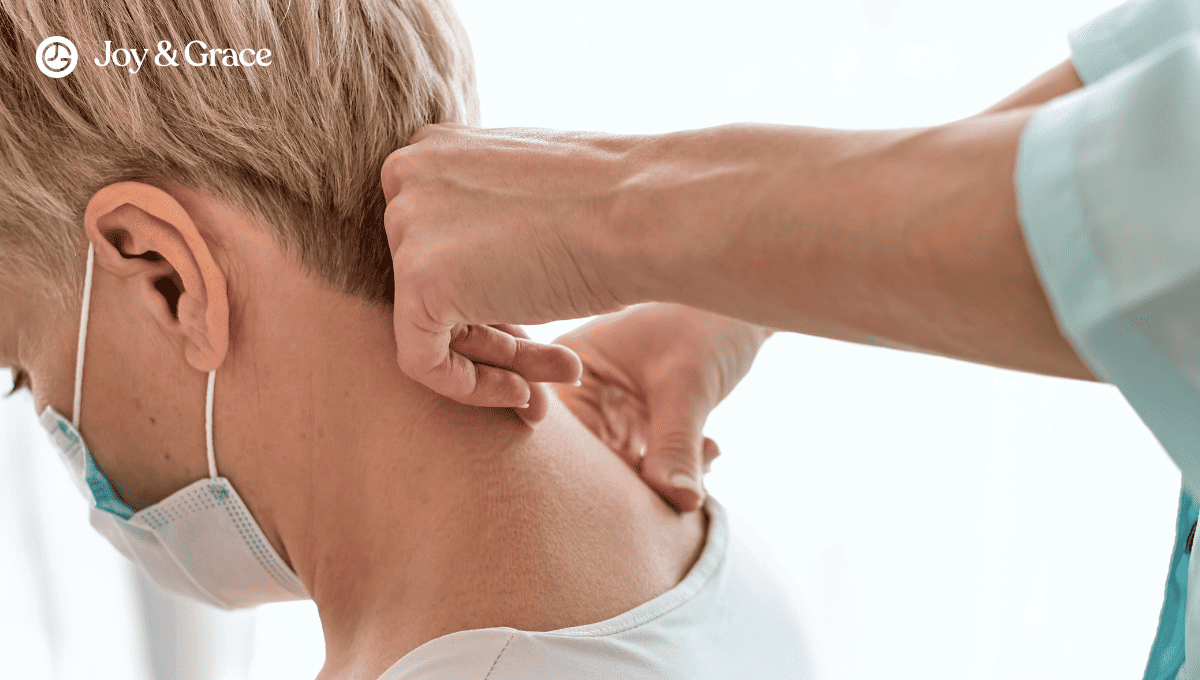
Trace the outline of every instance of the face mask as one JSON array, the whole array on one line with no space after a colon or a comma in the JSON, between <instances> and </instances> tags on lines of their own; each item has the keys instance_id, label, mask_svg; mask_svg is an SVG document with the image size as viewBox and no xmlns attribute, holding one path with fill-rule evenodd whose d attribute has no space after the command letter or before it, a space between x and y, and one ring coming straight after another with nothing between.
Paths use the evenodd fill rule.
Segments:
<instances>
[{"instance_id":1,"label":"face mask","mask_svg":"<svg viewBox=\"0 0 1200 680\"><path fill-rule=\"evenodd\" d=\"M77 430L80 416L82 375L95 247L89 247L76 366L72 423L48 405L40 417L40 424L47 430L76 484L89 502L90 523L124 555L141 566L153 580L166 589L224 609L246 608L269 602L308 599L308 594L296 575L277 554L228 480L217 475L212 436L212 418L215 371L209 373L206 403L206 431L209 478L199 480L158 503L135 512L119 498L94 461Z\"/></svg>"}]
</instances>

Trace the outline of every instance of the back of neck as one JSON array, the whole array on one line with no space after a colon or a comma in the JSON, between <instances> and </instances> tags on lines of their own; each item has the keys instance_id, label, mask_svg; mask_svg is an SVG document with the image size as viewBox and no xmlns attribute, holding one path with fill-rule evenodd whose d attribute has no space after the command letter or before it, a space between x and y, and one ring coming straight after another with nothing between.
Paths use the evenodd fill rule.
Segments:
<instances>
[{"instance_id":1,"label":"back of neck","mask_svg":"<svg viewBox=\"0 0 1200 680\"><path fill-rule=\"evenodd\" d=\"M679 516L556 400L547 418L532 432L507 412L447 406L435 409L421 429L389 451L371 453L336 505L312 510L310 591L319 608L326 637L327 661L322 677L376 677L404 654L427 641L455 631L502 626L539 632L596 622L616 616L670 589L681 580L702 550L706 521L702 511Z\"/></svg>"}]
</instances>

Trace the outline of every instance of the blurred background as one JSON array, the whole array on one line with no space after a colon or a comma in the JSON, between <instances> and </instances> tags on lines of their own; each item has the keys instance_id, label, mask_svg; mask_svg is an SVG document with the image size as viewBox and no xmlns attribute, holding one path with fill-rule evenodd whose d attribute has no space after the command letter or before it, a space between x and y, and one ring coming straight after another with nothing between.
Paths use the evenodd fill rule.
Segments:
<instances>
[{"instance_id":1,"label":"blurred background","mask_svg":"<svg viewBox=\"0 0 1200 680\"><path fill-rule=\"evenodd\" d=\"M794 335L777 335L766 344L752 373L711 418L707 431L724 450L707 480L709 491L756 527L794 577L804 600L819 679L917 678L932 680L1087 677L1096 680L1141 678L1157 621L1173 537L1180 473L1114 387L1031 375L928 356ZM808 1L610 0L599 2L456 0L475 51L485 126L525 126L646 133L746 121L851 128L887 128L938 124L977 113L1068 56L1067 32L1118 3L1109 0L878 0ZM141 580L87 524L84 505L38 425L27 393L0 403L0 651L6 677L58 679L247 679L314 677L324 659L320 629L312 603L280 604L234 615L176 600ZM530 328L533 337L548 341L582 321Z\"/></svg>"}]
</instances>

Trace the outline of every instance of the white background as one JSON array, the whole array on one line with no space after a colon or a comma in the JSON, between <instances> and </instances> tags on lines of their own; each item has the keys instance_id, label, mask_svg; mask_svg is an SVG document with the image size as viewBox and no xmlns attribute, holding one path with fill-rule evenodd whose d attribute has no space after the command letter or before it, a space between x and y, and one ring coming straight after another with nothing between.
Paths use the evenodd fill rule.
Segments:
<instances>
[{"instance_id":1,"label":"white background","mask_svg":"<svg viewBox=\"0 0 1200 680\"><path fill-rule=\"evenodd\" d=\"M820 680L864 680L882 677L939 680L1087 677L1096 680L1140 678L1155 630L1172 542L1180 473L1114 387L1017 373L928 356L780 334L766 344L752 373L712 417L706 430L724 450L706 483L712 493L758 528L796 579L804 596ZM485 126L529 126L645 133L746 121L853 128L933 125L978 112L1068 56L1066 32L1116 4L1110 0L1014 0L672 1L459 0L456 4L474 45ZM0 655L32 677L50 677L44 630L67 630L80 666L59 660L61 677L133 677L143 667L130 656L138 629L122 606L131 585L112 553L86 525L82 506L33 420L31 402L21 397L0 405L0 463L25 466L44 496L34 499L0 483L0 574L5 584L0 607ZM321 666L322 646L311 603L261 607L255 624L252 678L312 677ZM60 621L47 625L33 607L41 588L57 593ZM50 568L29 562L34 533L50 544ZM578 321L530 329L537 339L551 339ZM225 632L247 629L244 619L221 619ZM56 576L48 586L35 575L40 567Z\"/></svg>"}]
</instances>

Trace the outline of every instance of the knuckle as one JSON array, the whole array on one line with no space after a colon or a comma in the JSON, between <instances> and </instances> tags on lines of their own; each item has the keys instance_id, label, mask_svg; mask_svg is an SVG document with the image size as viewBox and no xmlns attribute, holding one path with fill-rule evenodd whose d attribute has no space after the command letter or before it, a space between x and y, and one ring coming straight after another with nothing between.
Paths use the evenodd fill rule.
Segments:
<instances>
[{"instance_id":1,"label":"knuckle","mask_svg":"<svg viewBox=\"0 0 1200 680\"><path fill-rule=\"evenodd\" d=\"M509 352L510 358L510 365L515 366L519 364L529 341L518 338L508 333L503 334L508 337L503 340L510 348Z\"/></svg>"},{"instance_id":2,"label":"knuckle","mask_svg":"<svg viewBox=\"0 0 1200 680\"><path fill-rule=\"evenodd\" d=\"M387 176L398 175L400 172L400 165L410 153L410 149L406 147L401 147L394 150L387 155L384 160L381 167L381 176L386 178Z\"/></svg>"},{"instance_id":3,"label":"knuckle","mask_svg":"<svg viewBox=\"0 0 1200 680\"><path fill-rule=\"evenodd\" d=\"M405 299L403 310L406 318L418 330L427 333L433 331L436 324L428 306L423 300L424 296L419 290L413 289Z\"/></svg>"},{"instance_id":4,"label":"knuckle","mask_svg":"<svg viewBox=\"0 0 1200 680\"><path fill-rule=\"evenodd\" d=\"M458 344L464 343L475 334L474 331L474 326L470 324L460 324L457 328L452 331L450 343L451 346Z\"/></svg>"},{"instance_id":5,"label":"knuckle","mask_svg":"<svg viewBox=\"0 0 1200 680\"><path fill-rule=\"evenodd\" d=\"M414 174L415 167L412 149L403 147L393 151L385 158L380 170L380 179L384 189L385 195L389 200L402 190L404 185Z\"/></svg>"},{"instance_id":6,"label":"knuckle","mask_svg":"<svg viewBox=\"0 0 1200 680\"><path fill-rule=\"evenodd\" d=\"M407 190L395 197L386 204L384 215L384 226L393 251L401 243L404 238L426 223L432 214L435 218L436 197L428 188L416 187Z\"/></svg>"},{"instance_id":7,"label":"knuckle","mask_svg":"<svg viewBox=\"0 0 1200 680\"><path fill-rule=\"evenodd\" d=\"M413 287L406 287L396 290L395 307L395 314L398 326L406 336L399 338L401 342L407 341L414 342L422 335L430 330L429 320L426 318L424 305L420 301L420 295ZM412 363L411 357L408 361Z\"/></svg>"},{"instance_id":8,"label":"knuckle","mask_svg":"<svg viewBox=\"0 0 1200 680\"><path fill-rule=\"evenodd\" d=\"M657 443L658 455L674 462L691 462L695 457L695 436L692 431L684 429L671 429L659 436Z\"/></svg>"},{"instance_id":9,"label":"knuckle","mask_svg":"<svg viewBox=\"0 0 1200 680\"><path fill-rule=\"evenodd\" d=\"M434 332L444 332L447 326L452 326L453 322L447 319L452 314L451 309L446 303L446 298L438 287L431 282L423 286L418 290L418 294L414 296L414 301L417 305L418 312L427 329ZM449 361L449 353L444 358Z\"/></svg>"}]
</instances>

